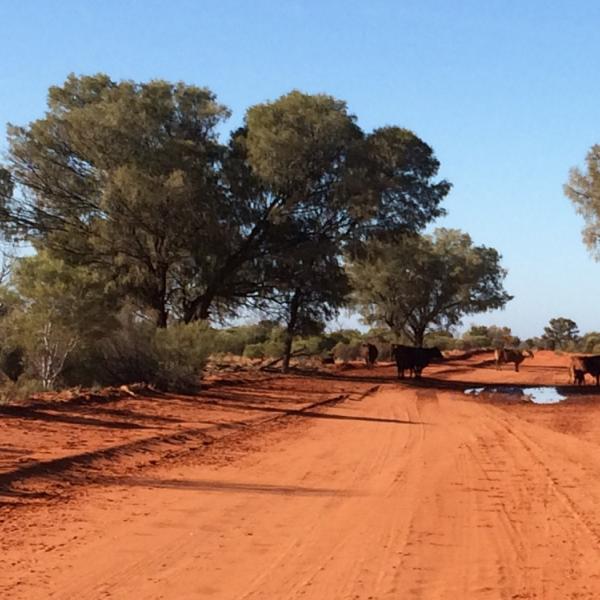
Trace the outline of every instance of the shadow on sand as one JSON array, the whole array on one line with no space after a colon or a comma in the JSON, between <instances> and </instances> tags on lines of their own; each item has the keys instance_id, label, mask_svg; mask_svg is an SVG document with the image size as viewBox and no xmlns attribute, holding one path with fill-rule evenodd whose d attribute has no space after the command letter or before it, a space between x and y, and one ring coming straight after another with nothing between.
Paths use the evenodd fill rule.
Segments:
<instances>
[{"instance_id":1,"label":"shadow on sand","mask_svg":"<svg viewBox=\"0 0 600 600\"><path fill-rule=\"evenodd\" d=\"M99 479L100 484L135 487L177 489L195 491L224 493L259 494L300 496L319 496L323 497L348 496L357 496L362 494L349 490L343 490L331 488L319 488L291 485L277 485L273 484L232 482L213 480L197 480L126 477L122 478L114 477Z\"/></svg>"}]
</instances>

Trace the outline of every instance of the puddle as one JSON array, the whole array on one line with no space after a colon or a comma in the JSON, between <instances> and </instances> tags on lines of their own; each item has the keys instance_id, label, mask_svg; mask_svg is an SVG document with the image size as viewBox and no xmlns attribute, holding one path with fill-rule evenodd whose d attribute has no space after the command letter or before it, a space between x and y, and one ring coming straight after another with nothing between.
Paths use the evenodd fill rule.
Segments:
<instances>
[{"instance_id":1,"label":"puddle","mask_svg":"<svg viewBox=\"0 0 600 600\"><path fill-rule=\"evenodd\" d=\"M486 386L484 387L464 389L465 394L478 396L483 393L488 394L500 394L514 396L519 396L521 399L530 401L537 404L554 404L566 400L567 397L558 392L557 388L553 387L527 387L505 386Z\"/></svg>"}]
</instances>

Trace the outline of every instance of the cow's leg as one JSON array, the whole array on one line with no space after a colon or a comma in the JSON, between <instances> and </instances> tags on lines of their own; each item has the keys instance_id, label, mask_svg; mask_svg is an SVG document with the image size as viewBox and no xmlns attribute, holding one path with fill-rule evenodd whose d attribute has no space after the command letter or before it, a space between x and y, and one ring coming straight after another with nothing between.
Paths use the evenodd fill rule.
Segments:
<instances>
[{"instance_id":1,"label":"cow's leg","mask_svg":"<svg viewBox=\"0 0 600 600\"><path fill-rule=\"evenodd\" d=\"M519 362L517 361L515 361L515 372L519 372Z\"/></svg>"}]
</instances>

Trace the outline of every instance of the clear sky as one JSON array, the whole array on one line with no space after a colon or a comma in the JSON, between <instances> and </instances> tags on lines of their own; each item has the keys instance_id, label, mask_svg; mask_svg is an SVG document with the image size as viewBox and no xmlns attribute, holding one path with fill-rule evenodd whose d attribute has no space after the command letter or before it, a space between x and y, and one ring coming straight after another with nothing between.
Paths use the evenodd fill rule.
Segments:
<instances>
[{"instance_id":1,"label":"clear sky","mask_svg":"<svg viewBox=\"0 0 600 600\"><path fill-rule=\"evenodd\" d=\"M455 185L445 204L450 214L437 224L467 230L476 243L495 246L509 271L505 287L516 298L502 311L466 318L464 322L509 325L520 337L538 335L551 317L564 316L574 319L583 331L600 329L600 265L590 258L579 236L582 223L562 191L570 167L581 164L591 144L600 142L600 2L547 0L303 0L0 0L0 123L24 124L42 115L48 86L62 83L68 74L107 73L115 79L147 80L155 77L209 86L233 112L231 127L239 124L248 105L272 99L294 88L309 92L326 92L345 100L365 130L390 123L410 128L434 148L441 163L441 175Z\"/></svg>"}]
</instances>

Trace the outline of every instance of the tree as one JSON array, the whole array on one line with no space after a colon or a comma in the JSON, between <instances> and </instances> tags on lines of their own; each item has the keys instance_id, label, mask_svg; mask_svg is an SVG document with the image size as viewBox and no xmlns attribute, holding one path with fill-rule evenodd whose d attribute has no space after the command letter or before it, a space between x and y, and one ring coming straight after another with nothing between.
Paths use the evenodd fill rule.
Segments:
<instances>
[{"instance_id":1,"label":"tree","mask_svg":"<svg viewBox=\"0 0 600 600\"><path fill-rule=\"evenodd\" d=\"M587 172L583 172L577 168L571 169L568 183L564 187L565 193L575 206L577 212L583 216L585 224L582 234L584 242L596 259L600 261L600 145L593 145L586 157Z\"/></svg>"},{"instance_id":2,"label":"tree","mask_svg":"<svg viewBox=\"0 0 600 600\"><path fill-rule=\"evenodd\" d=\"M463 340L475 347L486 347L503 348L507 346L517 346L522 342L519 338L513 335L511 329L507 326L502 327L494 325L488 326L481 326L473 325L463 336Z\"/></svg>"},{"instance_id":3,"label":"tree","mask_svg":"<svg viewBox=\"0 0 600 600\"><path fill-rule=\"evenodd\" d=\"M495 249L482 246L474 246L470 237L461 231L449 229L437 229L432 236L406 235L394 240L369 242L362 256L355 257L348 266L351 282L355 290L355 301L367 322L386 324L398 336L406 334L415 345L421 346L426 332L433 326L448 328L458 324L462 316L503 307L512 297L504 291L502 283L507 272L500 266L500 256Z\"/></svg>"},{"instance_id":4,"label":"tree","mask_svg":"<svg viewBox=\"0 0 600 600\"><path fill-rule=\"evenodd\" d=\"M322 332L325 322L333 318L346 299L350 290L346 274L337 256L338 252L332 250L328 252L325 243L313 244L307 242L296 248L288 260L282 256L271 266L277 272L270 272L269 279L273 285L273 292L264 300L264 309L268 314L276 316L285 326L282 371L288 372L294 337L298 335L316 335Z\"/></svg>"},{"instance_id":5,"label":"tree","mask_svg":"<svg viewBox=\"0 0 600 600\"><path fill-rule=\"evenodd\" d=\"M293 92L271 102L249 108L243 127L233 132L227 145L219 143L217 127L229 114L210 90L182 83L114 81L103 74L68 78L62 87L50 87L46 115L25 127L9 127L9 176L0 178L1 214L6 231L18 231L36 246L71 264L102 269L122 294L132 299L141 310L153 313L159 328L174 320L192 321L231 314L241 305L284 295L293 287L304 290L314 278L309 272L305 281L300 275L308 264L304 247L311 246L314 257L324 256L318 271L338 265L337 281L342 279L339 260L345 247L391 231L416 231L443 212L439 205L451 186L445 181L435 181L439 165L431 148L409 130L389 126L365 135L343 102L332 97ZM286 260L289 265L295 255L299 259L286 282L281 277L281 269L271 267Z\"/></svg>"},{"instance_id":6,"label":"tree","mask_svg":"<svg viewBox=\"0 0 600 600\"><path fill-rule=\"evenodd\" d=\"M579 339L579 332L577 324L571 319L561 317L549 320L549 325L544 328L544 333L541 338L546 342L547 346L553 349L566 349L569 344L575 344Z\"/></svg>"},{"instance_id":7,"label":"tree","mask_svg":"<svg viewBox=\"0 0 600 600\"><path fill-rule=\"evenodd\" d=\"M72 267L42 251L34 256L18 259L12 277L12 282L20 300L16 308L12 308L9 322L5 328L6 337L16 346L24 348L26 361L35 375L46 389L52 387L63 369L66 360L76 348L81 349L87 344L94 344L118 327L116 316L119 305L118 299L114 293L107 292L107 283L97 271L92 271L84 267Z\"/></svg>"},{"instance_id":8,"label":"tree","mask_svg":"<svg viewBox=\"0 0 600 600\"><path fill-rule=\"evenodd\" d=\"M38 247L51 249L57 256L70 262L105 269L114 281L142 306L154 310L158 326L164 326L179 286L178 270L183 263L193 275L205 265L196 260L204 255L202 250L218 248L227 215L223 215L217 167L223 151L216 139L215 127L229 114L208 89L159 81L139 84L129 81L115 82L105 75L78 77L71 75L62 87L50 87L47 114L26 127L9 126L9 166L19 194L3 195L4 221L10 229L16 226Z\"/></svg>"},{"instance_id":9,"label":"tree","mask_svg":"<svg viewBox=\"0 0 600 600\"><path fill-rule=\"evenodd\" d=\"M341 259L343 250L374 236L401 231L415 231L443 212L438 206L450 187L446 181L434 182L439 164L430 148L410 131L395 127L382 128L366 136L356 125L354 116L348 114L345 103L326 95L308 95L295 91L273 102L251 107L247 114L244 142L249 164L269 196L275 203L271 241L277 240L263 263L262 279L268 292L262 299L267 308L273 310L287 324L283 368L288 369L293 336L305 332L317 323L333 316L344 303L349 290Z\"/></svg>"}]
</instances>

